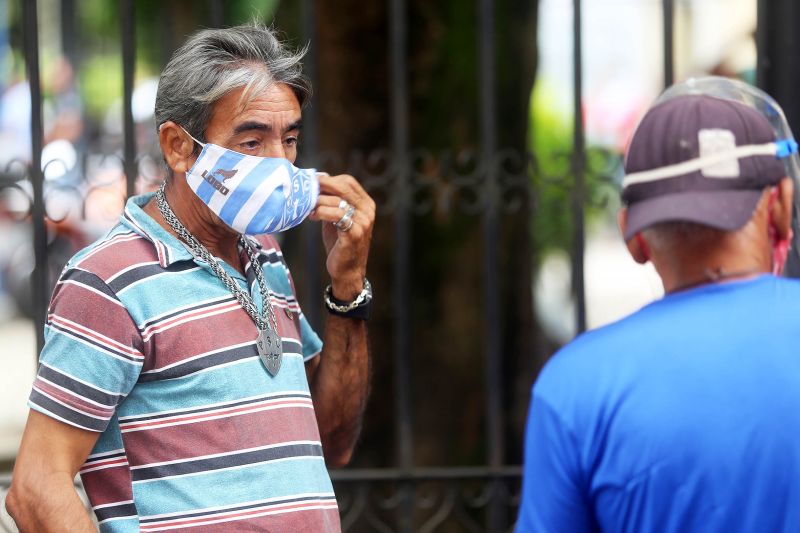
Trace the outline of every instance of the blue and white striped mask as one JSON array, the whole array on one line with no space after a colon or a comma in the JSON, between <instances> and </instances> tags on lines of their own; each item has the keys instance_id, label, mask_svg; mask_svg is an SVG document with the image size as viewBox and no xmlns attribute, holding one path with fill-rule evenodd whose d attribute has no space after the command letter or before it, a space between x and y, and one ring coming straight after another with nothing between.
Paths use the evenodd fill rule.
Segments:
<instances>
[{"instance_id":1,"label":"blue and white striped mask","mask_svg":"<svg viewBox=\"0 0 800 533\"><path fill-rule=\"evenodd\" d=\"M294 227L301 223L315 207L319 196L319 182L315 169L299 169L284 158L261 157L243 154L211 143L201 143L192 137L203 149L186 176L189 186L208 207L231 228L242 234L253 235L277 233Z\"/></svg>"}]
</instances>

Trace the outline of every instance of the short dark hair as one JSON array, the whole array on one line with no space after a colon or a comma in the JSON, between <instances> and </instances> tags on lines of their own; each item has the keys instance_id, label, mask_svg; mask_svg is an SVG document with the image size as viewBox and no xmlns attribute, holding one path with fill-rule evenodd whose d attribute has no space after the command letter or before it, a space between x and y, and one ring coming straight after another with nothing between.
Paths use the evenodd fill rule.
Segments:
<instances>
[{"instance_id":1,"label":"short dark hair","mask_svg":"<svg viewBox=\"0 0 800 533\"><path fill-rule=\"evenodd\" d=\"M642 233L651 247L660 250L669 250L678 247L702 245L718 242L725 234L729 232L698 223L683 221L671 221L656 224L643 230Z\"/></svg>"}]
</instances>

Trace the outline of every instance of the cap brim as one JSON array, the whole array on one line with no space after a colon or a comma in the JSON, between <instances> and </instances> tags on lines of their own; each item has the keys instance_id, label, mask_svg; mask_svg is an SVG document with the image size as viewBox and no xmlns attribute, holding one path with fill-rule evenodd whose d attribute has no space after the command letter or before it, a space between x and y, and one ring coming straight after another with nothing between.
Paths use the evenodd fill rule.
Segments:
<instances>
[{"instance_id":1,"label":"cap brim","mask_svg":"<svg viewBox=\"0 0 800 533\"><path fill-rule=\"evenodd\" d=\"M627 207L627 224L624 239L629 240L641 231L658 223L671 222L692 222L727 231L739 229L750 220L764 191L757 190L736 190L690 191L659 196L633 203Z\"/></svg>"}]
</instances>

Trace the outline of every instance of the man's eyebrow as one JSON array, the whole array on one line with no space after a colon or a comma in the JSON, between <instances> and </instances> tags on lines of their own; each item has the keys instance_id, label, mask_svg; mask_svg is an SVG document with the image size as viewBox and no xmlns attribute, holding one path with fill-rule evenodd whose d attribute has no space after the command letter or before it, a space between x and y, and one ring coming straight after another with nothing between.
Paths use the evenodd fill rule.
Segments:
<instances>
[{"instance_id":1,"label":"man's eyebrow","mask_svg":"<svg viewBox=\"0 0 800 533\"><path fill-rule=\"evenodd\" d=\"M299 119L289 124L285 129L284 133L287 132L295 130L300 130L302 127L302 119Z\"/></svg>"},{"instance_id":2,"label":"man's eyebrow","mask_svg":"<svg viewBox=\"0 0 800 533\"><path fill-rule=\"evenodd\" d=\"M240 134L240 133L253 130L262 131L266 131L268 132L272 130L272 126L261 122L253 121L246 121L234 127L233 132L234 135Z\"/></svg>"},{"instance_id":3,"label":"man's eyebrow","mask_svg":"<svg viewBox=\"0 0 800 533\"><path fill-rule=\"evenodd\" d=\"M257 131L271 132L273 129L272 125L256 121L246 121L234 127L233 134L237 135L244 132L256 130ZM302 128L302 119L299 119L286 126L283 133L295 130L298 130Z\"/></svg>"}]
</instances>

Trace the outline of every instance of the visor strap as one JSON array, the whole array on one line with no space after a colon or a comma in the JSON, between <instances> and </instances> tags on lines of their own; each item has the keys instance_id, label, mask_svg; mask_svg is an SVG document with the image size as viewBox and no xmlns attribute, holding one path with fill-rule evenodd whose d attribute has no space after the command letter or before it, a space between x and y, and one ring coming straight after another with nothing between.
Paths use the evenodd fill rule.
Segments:
<instances>
[{"instance_id":1,"label":"visor strap","mask_svg":"<svg viewBox=\"0 0 800 533\"><path fill-rule=\"evenodd\" d=\"M793 139L784 139L776 142L777 146L776 157L779 158L784 158L798 152L798 143Z\"/></svg>"},{"instance_id":2,"label":"visor strap","mask_svg":"<svg viewBox=\"0 0 800 533\"><path fill-rule=\"evenodd\" d=\"M740 146L735 149L689 160L676 164L645 171L628 174L624 178L622 184L623 188L640 183L645 183L680 176L694 172L735 159L740 159L748 157L769 155L779 157L788 150L792 149L791 145L786 145L783 141L779 142L774 142L758 145L746 145ZM798 150L795 142L794 151ZM721 180L730 178L717 178ZM794 152L789 152L788 155Z\"/></svg>"}]
</instances>

